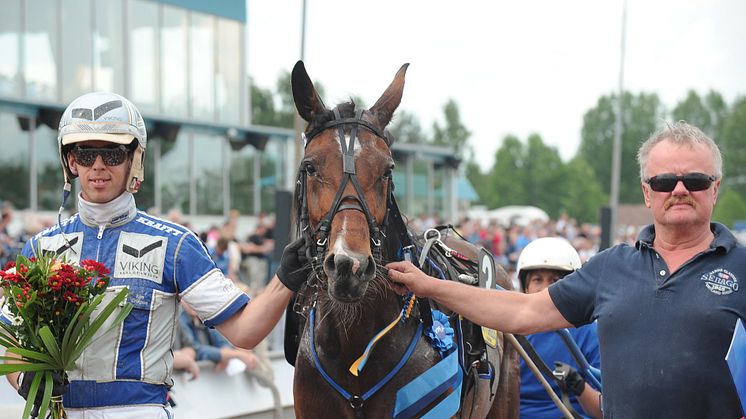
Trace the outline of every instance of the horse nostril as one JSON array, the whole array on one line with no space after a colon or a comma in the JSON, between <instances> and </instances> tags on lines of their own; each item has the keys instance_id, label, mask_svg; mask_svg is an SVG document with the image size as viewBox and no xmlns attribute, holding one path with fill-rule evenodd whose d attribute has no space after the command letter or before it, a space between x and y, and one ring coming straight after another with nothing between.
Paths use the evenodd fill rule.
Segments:
<instances>
[{"instance_id":1,"label":"horse nostril","mask_svg":"<svg viewBox=\"0 0 746 419\"><path fill-rule=\"evenodd\" d=\"M372 256L368 256L363 262L363 270L360 276L367 279L371 279L375 276L376 265L375 261Z\"/></svg>"},{"instance_id":2,"label":"horse nostril","mask_svg":"<svg viewBox=\"0 0 746 419\"><path fill-rule=\"evenodd\" d=\"M324 270L327 274L328 275L333 275L336 271L335 257L332 253L332 255L328 255L325 259L324 264Z\"/></svg>"}]
</instances>

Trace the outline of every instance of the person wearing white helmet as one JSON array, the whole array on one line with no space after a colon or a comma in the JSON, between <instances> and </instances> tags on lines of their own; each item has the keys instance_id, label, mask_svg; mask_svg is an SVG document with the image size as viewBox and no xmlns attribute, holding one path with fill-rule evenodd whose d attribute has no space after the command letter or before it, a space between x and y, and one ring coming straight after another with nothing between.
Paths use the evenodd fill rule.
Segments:
<instances>
[{"instance_id":1,"label":"person wearing white helmet","mask_svg":"<svg viewBox=\"0 0 746 419\"><path fill-rule=\"evenodd\" d=\"M531 242L521 251L517 264L517 274L523 292L531 294L540 292L582 266L578 253L566 239L558 237L544 237ZM559 365L567 371L561 390L555 382L551 381L555 393L567 394L572 409L583 417L602 418L600 392L589 385L577 370L579 367L560 337L554 332L541 332L525 336L539 355L548 365ZM521 386L520 407L521 417L540 419L554 419L562 416L562 414L528 366L521 359ZM569 329L570 334L591 366L600 369L600 355L595 322L581 327Z\"/></svg>"},{"instance_id":2,"label":"person wearing white helmet","mask_svg":"<svg viewBox=\"0 0 746 419\"><path fill-rule=\"evenodd\" d=\"M507 332L525 334L596 323L603 366L603 412L605 418L740 418L744 416L745 397L741 399L726 358L739 320L746 318L746 288L740 285L746 278L746 249L726 226L712 219L723 175L723 157L715 141L695 126L681 121L664 124L638 148L640 183L643 199L653 218L653 224L642 229L634 246L623 242L593 256L583 266L541 292L530 294L481 289L430 277L408 262L388 263L390 280L401 285L401 292L412 291L418 296L430 298L480 325ZM741 383L745 378L737 373L735 380Z\"/></svg>"},{"instance_id":3,"label":"person wearing white helmet","mask_svg":"<svg viewBox=\"0 0 746 419\"><path fill-rule=\"evenodd\" d=\"M39 251L50 251L73 262L89 259L97 260L110 270L110 289L128 288L128 301L134 308L118 329L107 331L101 330L68 373L69 384L55 383L56 391L63 392L63 402L69 418L172 418L173 414L166 399L172 381L174 329L178 324L179 300L191 306L206 325L217 329L235 345L250 349L266 337L283 314L293 292L298 290L307 277L303 255L304 241L297 240L286 247L278 272L262 294L250 301L215 265L205 247L196 235L183 226L154 217L136 208L134 196L144 179L143 165L147 139L145 124L137 108L128 99L113 93L95 92L82 95L73 101L62 114L58 134L58 147L65 180L62 210L73 179L80 178L78 212L70 218L36 235L26 243L22 253L29 258ZM8 380L24 398L28 395L33 373L26 373L21 379L17 373L8 375Z\"/></svg>"}]
</instances>

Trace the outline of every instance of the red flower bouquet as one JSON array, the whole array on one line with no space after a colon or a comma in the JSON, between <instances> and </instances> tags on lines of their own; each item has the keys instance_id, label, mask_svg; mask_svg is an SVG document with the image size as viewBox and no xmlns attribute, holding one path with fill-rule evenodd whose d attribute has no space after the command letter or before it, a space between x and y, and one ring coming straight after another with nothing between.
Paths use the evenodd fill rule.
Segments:
<instances>
[{"instance_id":1,"label":"red flower bouquet","mask_svg":"<svg viewBox=\"0 0 746 419\"><path fill-rule=\"evenodd\" d=\"M39 391L42 395L39 417L43 417L50 408L53 418L64 418L65 414L60 396L52 396L54 380L67 382L66 372L75 368L75 362L105 322L107 329L118 326L130 312L132 306L126 302L127 288L115 293L105 293L109 283L109 270L101 263L91 260L84 260L76 264L57 259L54 255L38 250L39 258L18 257L15 263L11 262L0 273L0 287L3 291L0 325L0 344L12 355L0 356L6 363L0 365L0 375L16 372L35 372L22 418L28 418ZM106 296L107 303L102 305ZM113 320L107 321L113 315Z\"/></svg>"}]
</instances>

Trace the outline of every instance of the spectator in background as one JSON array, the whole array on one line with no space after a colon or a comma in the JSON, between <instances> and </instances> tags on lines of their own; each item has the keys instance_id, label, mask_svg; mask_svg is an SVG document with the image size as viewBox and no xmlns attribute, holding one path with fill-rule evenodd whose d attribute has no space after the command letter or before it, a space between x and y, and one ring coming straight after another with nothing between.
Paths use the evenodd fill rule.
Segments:
<instances>
[{"instance_id":1,"label":"spectator in background","mask_svg":"<svg viewBox=\"0 0 746 419\"><path fill-rule=\"evenodd\" d=\"M247 274L247 283L252 293L258 293L267 285L268 277L272 271L272 267L271 260L275 245L272 226L268 224L263 214L260 214L256 228L252 234L250 234L245 243L241 243L241 252L244 260L243 265Z\"/></svg>"},{"instance_id":2,"label":"spectator in background","mask_svg":"<svg viewBox=\"0 0 746 419\"><path fill-rule=\"evenodd\" d=\"M210 361L216 363L215 370L219 372L225 371L231 361L240 369L257 374L268 380L273 380L273 374L270 362L266 354L261 359L254 351L235 347L228 342L217 330L204 326L197 316L196 312L183 302L179 322L179 326L191 344L196 355L196 361Z\"/></svg>"},{"instance_id":3,"label":"spectator in background","mask_svg":"<svg viewBox=\"0 0 746 419\"><path fill-rule=\"evenodd\" d=\"M537 239L528 244L522 251L517 264L518 275L522 292L531 294L540 292L581 266L580 258L577 252L566 239L557 237L546 237ZM569 374L561 383L561 390L553 379L550 382L555 392L561 391L570 403L567 407L587 417L598 419L602 418L600 406L600 393L589 385L577 370L578 366L562 339L554 332L541 332L525 336L538 354L550 367L557 362L569 365ZM521 359L521 395L520 399L521 417L540 419L551 419L561 417L561 413L539 381L525 363ZM600 356L596 324L592 323L581 327L568 329L589 364L596 368L600 368Z\"/></svg>"},{"instance_id":4,"label":"spectator in background","mask_svg":"<svg viewBox=\"0 0 746 419\"><path fill-rule=\"evenodd\" d=\"M10 233L9 228L13 218L13 207L9 203L5 203L0 210L0 268L4 267L9 261L15 260L18 250L18 240L14 239Z\"/></svg>"},{"instance_id":5,"label":"spectator in background","mask_svg":"<svg viewBox=\"0 0 746 419\"><path fill-rule=\"evenodd\" d=\"M209 249L210 255L218 268L223 272L224 276L233 280L237 280L238 276L233 264L231 261L231 257L229 249L229 240L224 237L220 237L217 241L215 248Z\"/></svg>"}]
</instances>

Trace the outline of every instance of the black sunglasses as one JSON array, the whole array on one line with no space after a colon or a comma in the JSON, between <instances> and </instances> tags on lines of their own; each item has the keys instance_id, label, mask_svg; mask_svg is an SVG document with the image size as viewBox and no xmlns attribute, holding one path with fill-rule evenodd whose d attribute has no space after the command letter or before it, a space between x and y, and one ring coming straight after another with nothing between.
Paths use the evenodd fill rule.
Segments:
<instances>
[{"instance_id":1,"label":"black sunglasses","mask_svg":"<svg viewBox=\"0 0 746 419\"><path fill-rule=\"evenodd\" d=\"M91 167L95 162L98 156L101 156L103 161L106 166L117 166L125 162L130 151L123 145L118 145L120 146L109 148L81 147L73 148L72 152L75 162L80 165L86 167Z\"/></svg>"},{"instance_id":2,"label":"black sunglasses","mask_svg":"<svg viewBox=\"0 0 746 419\"><path fill-rule=\"evenodd\" d=\"M645 181L650 186L653 191L660 192L670 192L674 190L679 181L683 182L686 189L690 191L700 191L708 189L717 178L717 177L701 173L690 173L680 176L670 173L665 173L650 178Z\"/></svg>"}]
</instances>

